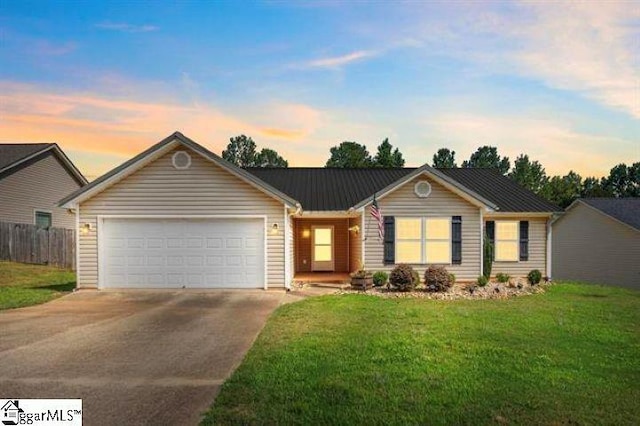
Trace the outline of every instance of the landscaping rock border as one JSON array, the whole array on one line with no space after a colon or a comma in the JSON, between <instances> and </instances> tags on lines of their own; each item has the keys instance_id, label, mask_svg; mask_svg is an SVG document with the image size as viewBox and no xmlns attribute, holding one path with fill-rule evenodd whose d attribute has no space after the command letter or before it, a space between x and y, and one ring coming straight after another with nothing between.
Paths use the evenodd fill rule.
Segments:
<instances>
[{"instance_id":1,"label":"landscaping rock border","mask_svg":"<svg viewBox=\"0 0 640 426\"><path fill-rule=\"evenodd\" d=\"M543 283L535 285L526 284L522 283L522 288L505 283L491 282L483 287L476 286L474 293L470 293L469 288L476 284L455 284L449 291L443 292L428 292L422 287L409 292L403 292L385 287L375 287L366 291L351 289L339 290L335 294L362 294L379 297L388 298L417 298L437 300L469 300L492 299L508 299L521 296L543 293L545 292L550 283Z\"/></svg>"}]
</instances>

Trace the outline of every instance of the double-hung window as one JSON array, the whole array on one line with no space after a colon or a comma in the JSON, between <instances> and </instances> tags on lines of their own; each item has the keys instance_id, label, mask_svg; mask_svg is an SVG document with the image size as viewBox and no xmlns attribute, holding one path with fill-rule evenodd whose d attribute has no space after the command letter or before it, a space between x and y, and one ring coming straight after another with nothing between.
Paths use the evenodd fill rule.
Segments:
<instances>
[{"instance_id":1,"label":"double-hung window","mask_svg":"<svg viewBox=\"0 0 640 426\"><path fill-rule=\"evenodd\" d=\"M396 218L395 263L426 264L451 264L451 218L445 218L399 217Z\"/></svg>"},{"instance_id":2,"label":"double-hung window","mask_svg":"<svg viewBox=\"0 0 640 426\"><path fill-rule=\"evenodd\" d=\"M519 257L519 221L495 221L495 261L518 261Z\"/></svg>"}]
</instances>

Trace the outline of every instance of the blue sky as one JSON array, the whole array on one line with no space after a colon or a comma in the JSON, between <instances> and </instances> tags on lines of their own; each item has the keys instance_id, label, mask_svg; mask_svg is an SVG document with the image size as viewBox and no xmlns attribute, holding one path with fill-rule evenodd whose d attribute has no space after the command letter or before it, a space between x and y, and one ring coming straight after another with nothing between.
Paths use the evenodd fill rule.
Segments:
<instances>
[{"instance_id":1,"label":"blue sky","mask_svg":"<svg viewBox=\"0 0 640 426\"><path fill-rule=\"evenodd\" d=\"M231 137L242 133L252 136L259 145L276 149L295 166L323 166L330 148L346 139L365 143L371 152L386 136L403 151L409 166L428 162L439 147L455 149L459 164L481 144L495 145L504 156L525 153L542 162L550 173L565 173L572 169L584 175L605 175L614 164L640 160L640 7L635 2L272 2L19 2L0 3L0 141L57 141L86 174L94 178L177 129L219 154Z\"/></svg>"}]
</instances>

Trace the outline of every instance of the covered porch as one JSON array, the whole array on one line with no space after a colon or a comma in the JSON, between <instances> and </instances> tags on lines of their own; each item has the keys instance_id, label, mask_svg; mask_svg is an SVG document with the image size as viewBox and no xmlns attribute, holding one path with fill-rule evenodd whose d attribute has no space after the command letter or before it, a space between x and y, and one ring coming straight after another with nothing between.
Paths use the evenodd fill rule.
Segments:
<instances>
[{"instance_id":1,"label":"covered porch","mask_svg":"<svg viewBox=\"0 0 640 426\"><path fill-rule=\"evenodd\" d=\"M308 283L346 283L350 279L349 274L359 269L362 259L362 237L361 214L348 215L320 216L307 215L293 217L293 251L294 281Z\"/></svg>"}]
</instances>

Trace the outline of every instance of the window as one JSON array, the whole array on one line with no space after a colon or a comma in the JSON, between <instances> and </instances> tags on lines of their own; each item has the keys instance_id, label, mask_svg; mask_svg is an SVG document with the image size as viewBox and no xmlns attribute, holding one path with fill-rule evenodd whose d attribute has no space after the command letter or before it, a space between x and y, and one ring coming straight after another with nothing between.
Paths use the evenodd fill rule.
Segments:
<instances>
[{"instance_id":1,"label":"window","mask_svg":"<svg viewBox=\"0 0 640 426\"><path fill-rule=\"evenodd\" d=\"M451 228L450 219L433 219L429 218L425 219L426 229L425 251L426 253L426 263L451 263L451 249L450 245L451 239Z\"/></svg>"},{"instance_id":2,"label":"window","mask_svg":"<svg viewBox=\"0 0 640 426\"><path fill-rule=\"evenodd\" d=\"M416 264L423 263L451 263L451 223L449 218L396 218L395 263L411 263Z\"/></svg>"},{"instance_id":3,"label":"window","mask_svg":"<svg viewBox=\"0 0 640 426\"><path fill-rule=\"evenodd\" d=\"M49 212L40 211L36 211L35 214L35 223L37 227L42 228L50 228L52 224L52 214Z\"/></svg>"},{"instance_id":4,"label":"window","mask_svg":"<svg viewBox=\"0 0 640 426\"><path fill-rule=\"evenodd\" d=\"M518 261L519 257L519 253L518 251L519 241L518 230L519 222L515 221L495 221L495 261Z\"/></svg>"},{"instance_id":5,"label":"window","mask_svg":"<svg viewBox=\"0 0 640 426\"><path fill-rule=\"evenodd\" d=\"M421 263L422 259L422 218L396 218L396 263Z\"/></svg>"}]
</instances>

